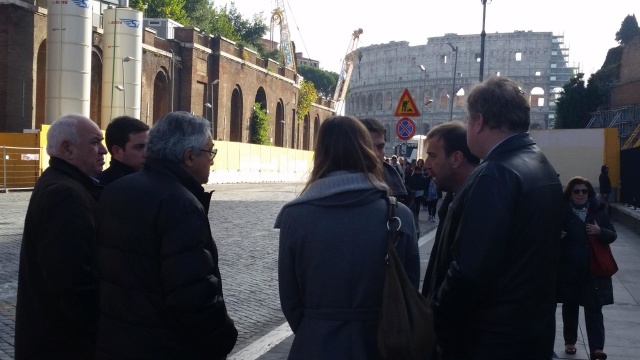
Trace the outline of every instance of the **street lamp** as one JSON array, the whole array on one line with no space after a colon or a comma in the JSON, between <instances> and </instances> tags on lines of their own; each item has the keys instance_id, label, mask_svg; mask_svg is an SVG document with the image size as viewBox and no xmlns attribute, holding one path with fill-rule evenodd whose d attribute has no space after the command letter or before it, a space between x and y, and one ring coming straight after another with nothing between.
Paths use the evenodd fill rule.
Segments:
<instances>
[{"instance_id":1,"label":"street lamp","mask_svg":"<svg viewBox=\"0 0 640 360\"><path fill-rule=\"evenodd\" d=\"M483 6L483 19L482 23L481 42L480 64L479 75L479 80L481 84L483 81L484 62L485 42L486 34L485 29L486 7L487 0L481 0L481 2Z\"/></svg>"},{"instance_id":2,"label":"street lamp","mask_svg":"<svg viewBox=\"0 0 640 360\"><path fill-rule=\"evenodd\" d=\"M424 102L424 101L426 97L426 81L427 75L425 66L421 64L422 65L419 65L420 70L423 72L423 80L422 93L422 97L420 101L420 103ZM424 106L422 110L421 108L421 118L422 122L421 126L423 127L424 125L424 116L423 111L424 113Z\"/></svg>"},{"instance_id":3,"label":"street lamp","mask_svg":"<svg viewBox=\"0 0 640 360\"><path fill-rule=\"evenodd\" d=\"M211 84L210 94L211 102L209 103L205 103L205 106L211 110L211 114L210 123L213 131L213 114L214 94L214 85L218 84L219 83L219 79L215 79Z\"/></svg>"},{"instance_id":4,"label":"street lamp","mask_svg":"<svg viewBox=\"0 0 640 360\"><path fill-rule=\"evenodd\" d=\"M454 68L453 75L453 81L451 98L450 109L450 117L449 121L452 121L453 104L454 104L456 93L455 93L457 65L458 51L458 47L453 45L452 43L447 43L448 45L452 50L455 54Z\"/></svg>"},{"instance_id":5,"label":"street lamp","mask_svg":"<svg viewBox=\"0 0 640 360\"><path fill-rule=\"evenodd\" d=\"M116 88L117 89L123 92L123 115L126 115L126 94L125 69L124 64L125 62L129 62L132 60L136 60L132 57L128 56L124 58L123 58L121 62L122 68L122 89L119 89L117 85Z\"/></svg>"}]
</instances>

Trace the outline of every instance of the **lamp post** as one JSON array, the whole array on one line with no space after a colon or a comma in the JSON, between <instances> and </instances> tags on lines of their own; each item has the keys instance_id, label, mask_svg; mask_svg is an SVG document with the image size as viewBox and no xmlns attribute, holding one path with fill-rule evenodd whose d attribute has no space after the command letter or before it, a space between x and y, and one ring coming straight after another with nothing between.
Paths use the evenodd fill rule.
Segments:
<instances>
[{"instance_id":1,"label":"lamp post","mask_svg":"<svg viewBox=\"0 0 640 360\"><path fill-rule=\"evenodd\" d=\"M125 71L124 62L129 62L133 60L136 60L132 57L128 56L124 58L123 58L121 62L122 68L122 89L119 89L117 85L116 88L117 89L123 92L123 115L126 115L126 92Z\"/></svg>"},{"instance_id":2,"label":"lamp post","mask_svg":"<svg viewBox=\"0 0 640 360\"><path fill-rule=\"evenodd\" d=\"M425 66L421 64L419 67L420 69L423 73L422 96L420 102L418 103L422 103L425 101L426 97L426 81L427 75ZM421 125L423 128L424 124L424 112L425 108L424 106L421 110L421 117L422 123Z\"/></svg>"},{"instance_id":3,"label":"lamp post","mask_svg":"<svg viewBox=\"0 0 640 360\"><path fill-rule=\"evenodd\" d=\"M485 29L486 7L487 0L481 0L481 2L483 6L483 19L482 23L481 42L480 64L479 75L479 80L481 84L483 82L484 60L485 42L486 34Z\"/></svg>"},{"instance_id":4,"label":"lamp post","mask_svg":"<svg viewBox=\"0 0 640 360\"><path fill-rule=\"evenodd\" d=\"M455 54L454 66L453 77L453 81L451 98L450 109L450 116L449 121L452 121L453 106L456 94L455 93L456 79L458 51L458 47L453 45L452 43L447 43L448 45L452 50Z\"/></svg>"},{"instance_id":5,"label":"lamp post","mask_svg":"<svg viewBox=\"0 0 640 360\"><path fill-rule=\"evenodd\" d=\"M217 79L212 82L211 81L210 96L211 102L209 103L205 103L205 106L210 109L211 113L210 120L210 124L213 132L213 122L214 113L213 115L214 97L214 85L218 84L219 83L219 79Z\"/></svg>"}]
</instances>

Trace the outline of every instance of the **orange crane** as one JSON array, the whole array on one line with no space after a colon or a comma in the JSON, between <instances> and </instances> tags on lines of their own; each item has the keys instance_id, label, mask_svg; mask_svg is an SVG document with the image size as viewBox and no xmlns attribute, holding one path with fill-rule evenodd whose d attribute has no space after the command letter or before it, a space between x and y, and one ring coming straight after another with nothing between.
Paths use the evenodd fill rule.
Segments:
<instances>
[{"instance_id":1,"label":"orange crane","mask_svg":"<svg viewBox=\"0 0 640 360\"><path fill-rule=\"evenodd\" d=\"M343 60L341 69L333 98L333 100L336 104L335 109L338 114L341 112L346 94L357 53L356 52L359 37L364 31L360 28L352 32L351 40L347 49L346 54Z\"/></svg>"}]
</instances>

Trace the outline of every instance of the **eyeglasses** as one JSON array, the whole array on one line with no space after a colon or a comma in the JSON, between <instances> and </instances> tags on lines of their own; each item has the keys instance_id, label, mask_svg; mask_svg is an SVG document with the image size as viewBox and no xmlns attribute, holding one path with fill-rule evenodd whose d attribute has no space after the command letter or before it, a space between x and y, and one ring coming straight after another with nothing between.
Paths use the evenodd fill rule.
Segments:
<instances>
[{"instance_id":1,"label":"eyeglasses","mask_svg":"<svg viewBox=\"0 0 640 360\"><path fill-rule=\"evenodd\" d=\"M215 158L215 157L217 153L218 149L212 149L211 151L203 149L201 149L199 150L210 154L210 158L212 159Z\"/></svg>"},{"instance_id":2,"label":"eyeglasses","mask_svg":"<svg viewBox=\"0 0 640 360\"><path fill-rule=\"evenodd\" d=\"M583 194L588 194L588 189L574 189L572 192L577 195L578 194L582 193Z\"/></svg>"}]
</instances>

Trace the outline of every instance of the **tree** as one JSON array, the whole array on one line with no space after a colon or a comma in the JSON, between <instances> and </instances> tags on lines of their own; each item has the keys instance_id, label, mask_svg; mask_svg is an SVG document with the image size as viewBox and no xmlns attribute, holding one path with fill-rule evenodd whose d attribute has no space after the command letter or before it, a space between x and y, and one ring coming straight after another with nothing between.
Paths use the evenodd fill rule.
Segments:
<instances>
[{"instance_id":1,"label":"tree","mask_svg":"<svg viewBox=\"0 0 640 360\"><path fill-rule=\"evenodd\" d=\"M144 12L146 18L169 18L182 24L187 25L189 22L189 18L186 11L184 9L186 2L185 0L132 0L130 4L131 8Z\"/></svg>"},{"instance_id":2,"label":"tree","mask_svg":"<svg viewBox=\"0 0 640 360\"><path fill-rule=\"evenodd\" d=\"M270 140L268 132L268 116L266 112L262 107L262 104L256 102L253 107L253 112L251 117L250 128L250 143L262 145L270 145Z\"/></svg>"},{"instance_id":3,"label":"tree","mask_svg":"<svg viewBox=\"0 0 640 360\"><path fill-rule=\"evenodd\" d=\"M585 128L589 121L589 113L593 112L601 105L603 101L600 88L595 81L590 80L588 86L585 87L585 83L583 79L584 73L579 73L574 77L572 77L568 83L563 86L563 92L557 101L555 129L574 129Z\"/></svg>"},{"instance_id":4,"label":"tree","mask_svg":"<svg viewBox=\"0 0 640 360\"><path fill-rule=\"evenodd\" d=\"M305 116L309 113L312 105L318 98L317 93L313 84L306 80L302 80L300 87L298 102L297 107L297 121L303 121Z\"/></svg>"},{"instance_id":5,"label":"tree","mask_svg":"<svg viewBox=\"0 0 640 360\"><path fill-rule=\"evenodd\" d=\"M307 80L311 82L314 86L318 94L326 98L332 98L339 75L336 73L327 71L310 66L300 65L298 68L298 72Z\"/></svg>"},{"instance_id":6,"label":"tree","mask_svg":"<svg viewBox=\"0 0 640 360\"><path fill-rule=\"evenodd\" d=\"M619 42L619 44L623 45L627 44L636 36L640 35L640 28L637 21L635 15L628 15L623 21L620 29L616 34L615 40Z\"/></svg>"}]
</instances>

